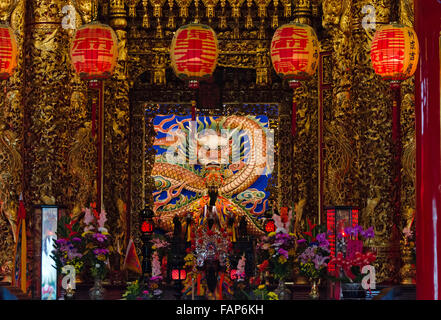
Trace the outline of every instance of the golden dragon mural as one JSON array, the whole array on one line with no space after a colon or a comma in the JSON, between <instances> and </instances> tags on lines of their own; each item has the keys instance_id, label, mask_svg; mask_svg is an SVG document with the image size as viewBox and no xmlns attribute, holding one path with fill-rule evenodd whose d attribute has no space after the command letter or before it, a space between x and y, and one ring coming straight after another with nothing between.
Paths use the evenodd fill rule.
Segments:
<instances>
[{"instance_id":1,"label":"golden dragon mural","mask_svg":"<svg viewBox=\"0 0 441 320\"><path fill-rule=\"evenodd\" d=\"M168 231L173 230L173 219L176 215L182 219L190 213L194 218L198 217L209 200L209 189L215 187L219 195L216 201L216 207L221 223L226 223L228 217L234 217L237 224L242 217L246 217L248 233L261 236L264 232L259 219L265 211L268 204L267 195L262 187L272 170L272 146L268 139L269 131L264 117L248 116L202 117L193 122L188 118L171 115L170 116L156 116L155 130L158 134L154 144L157 149L166 151L158 154L151 174L155 180L156 190L153 195L155 199L154 210L158 226ZM263 176L257 188L254 184Z\"/></svg>"}]
</instances>

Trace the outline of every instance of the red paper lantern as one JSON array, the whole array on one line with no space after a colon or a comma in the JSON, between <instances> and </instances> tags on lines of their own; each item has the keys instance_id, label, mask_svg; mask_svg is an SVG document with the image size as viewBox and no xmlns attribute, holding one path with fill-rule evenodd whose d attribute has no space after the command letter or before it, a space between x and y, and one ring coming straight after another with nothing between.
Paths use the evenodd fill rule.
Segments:
<instances>
[{"instance_id":1,"label":"red paper lantern","mask_svg":"<svg viewBox=\"0 0 441 320\"><path fill-rule=\"evenodd\" d=\"M272 39L271 46L271 58L274 69L279 76L289 81L291 86L298 81L307 79L314 74L318 66L319 52L319 43L315 32L313 28L307 25L292 22L284 25L277 29Z\"/></svg>"},{"instance_id":2,"label":"red paper lantern","mask_svg":"<svg viewBox=\"0 0 441 320\"><path fill-rule=\"evenodd\" d=\"M380 27L376 32L372 41L371 54L372 65L376 73L386 80L393 81L402 81L412 76L415 72L417 67L419 56L419 44L417 36L415 32L412 28L398 24L393 24Z\"/></svg>"},{"instance_id":3,"label":"red paper lantern","mask_svg":"<svg viewBox=\"0 0 441 320\"><path fill-rule=\"evenodd\" d=\"M83 80L97 80L109 78L112 74L116 66L118 55L118 47L117 36L111 27L97 22L93 22L82 26L75 33L70 53L73 66L75 70Z\"/></svg>"},{"instance_id":4,"label":"red paper lantern","mask_svg":"<svg viewBox=\"0 0 441 320\"><path fill-rule=\"evenodd\" d=\"M190 87L197 88L199 81L210 78L216 67L218 55L218 43L215 32L207 25L193 23L181 27L176 31L171 43L170 56L173 69L176 75L181 79L189 82Z\"/></svg>"},{"instance_id":5,"label":"red paper lantern","mask_svg":"<svg viewBox=\"0 0 441 320\"><path fill-rule=\"evenodd\" d=\"M17 43L14 34L13 30L8 26L4 25L0 25L0 80L5 80L9 78L13 73L17 65Z\"/></svg>"}]
</instances>

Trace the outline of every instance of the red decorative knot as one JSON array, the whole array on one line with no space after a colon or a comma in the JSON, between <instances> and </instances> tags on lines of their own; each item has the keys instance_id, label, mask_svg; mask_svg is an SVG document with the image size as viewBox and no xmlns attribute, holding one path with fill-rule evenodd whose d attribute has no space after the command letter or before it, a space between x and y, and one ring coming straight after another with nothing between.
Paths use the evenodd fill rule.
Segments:
<instances>
[{"instance_id":1,"label":"red decorative knot","mask_svg":"<svg viewBox=\"0 0 441 320\"><path fill-rule=\"evenodd\" d=\"M13 73L17 65L17 43L14 34L13 30L8 26L4 25L0 25L0 80L5 80L9 78Z\"/></svg>"},{"instance_id":2,"label":"red decorative knot","mask_svg":"<svg viewBox=\"0 0 441 320\"><path fill-rule=\"evenodd\" d=\"M112 74L116 66L118 55L118 47L117 36L111 27L97 22L93 22L80 27L75 34L70 53L72 64L75 70L83 80L99 80L109 78Z\"/></svg>"},{"instance_id":3,"label":"red decorative knot","mask_svg":"<svg viewBox=\"0 0 441 320\"><path fill-rule=\"evenodd\" d=\"M314 74L318 66L319 52L319 42L315 33L314 29L307 25L296 23L290 23L282 26L276 30L272 39L271 46L271 58L273 66L276 72L281 78L289 80L305 80Z\"/></svg>"},{"instance_id":4,"label":"red decorative knot","mask_svg":"<svg viewBox=\"0 0 441 320\"><path fill-rule=\"evenodd\" d=\"M199 81L210 78L216 67L218 55L218 43L215 32L207 25L193 23L183 26L176 31L172 41L170 52L171 63L175 73L180 79L189 81L190 88L196 89L199 85Z\"/></svg>"},{"instance_id":5,"label":"red decorative knot","mask_svg":"<svg viewBox=\"0 0 441 320\"><path fill-rule=\"evenodd\" d=\"M417 67L419 56L419 44L417 36L415 32L412 28L398 24L391 24L380 27L375 34L372 42L371 53L371 60L374 71L384 79L390 81L402 81L412 76L415 72Z\"/></svg>"}]
</instances>

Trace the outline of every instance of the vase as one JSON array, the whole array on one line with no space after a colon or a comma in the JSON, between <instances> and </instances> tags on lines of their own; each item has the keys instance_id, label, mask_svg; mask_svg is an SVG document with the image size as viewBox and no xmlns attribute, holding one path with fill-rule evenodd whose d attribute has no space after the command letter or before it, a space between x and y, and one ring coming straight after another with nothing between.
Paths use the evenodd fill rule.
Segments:
<instances>
[{"instance_id":1,"label":"vase","mask_svg":"<svg viewBox=\"0 0 441 320\"><path fill-rule=\"evenodd\" d=\"M97 276L94 280L94 285L89 291L89 296L91 300L103 300L104 298L105 290L102 284L102 279L98 277Z\"/></svg>"},{"instance_id":2,"label":"vase","mask_svg":"<svg viewBox=\"0 0 441 320\"><path fill-rule=\"evenodd\" d=\"M74 290L71 288L67 288L64 295L64 300L75 300L75 290Z\"/></svg>"},{"instance_id":3,"label":"vase","mask_svg":"<svg viewBox=\"0 0 441 320\"><path fill-rule=\"evenodd\" d=\"M314 300L318 300L319 298L319 279L310 279L311 285L311 289L309 293L310 298Z\"/></svg>"},{"instance_id":4,"label":"vase","mask_svg":"<svg viewBox=\"0 0 441 320\"><path fill-rule=\"evenodd\" d=\"M275 291L279 298L279 300L290 300L290 293L289 289L286 288L286 284L284 279L279 279L278 286Z\"/></svg>"}]
</instances>

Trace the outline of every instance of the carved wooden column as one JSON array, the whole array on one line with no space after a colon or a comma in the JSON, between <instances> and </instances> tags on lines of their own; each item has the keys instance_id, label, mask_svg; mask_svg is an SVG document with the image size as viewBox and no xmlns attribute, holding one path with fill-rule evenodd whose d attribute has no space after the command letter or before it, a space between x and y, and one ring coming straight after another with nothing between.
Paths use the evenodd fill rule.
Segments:
<instances>
[{"instance_id":1,"label":"carved wooden column","mask_svg":"<svg viewBox=\"0 0 441 320\"><path fill-rule=\"evenodd\" d=\"M416 232L417 260L416 279L417 299L430 300L434 299L439 300L441 296L441 288L440 284L441 278L441 223L440 219L441 205L440 187L441 183L441 161L440 84L440 56L441 4L435 0L429 0L423 2L415 1L415 29L417 33L420 45L420 58L415 80L416 146L416 177L417 203Z\"/></svg>"},{"instance_id":2,"label":"carved wooden column","mask_svg":"<svg viewBox=\"0 0 441 320\"><path fill-rule=\"evenodd\" d=\"M360 219L363 226L375 226L375 241L374 245L378 250L377 261L375 262L377 282L392 281L397 282L399 274L399 248L391 245L392 241L391 236L393 225L393 200L391 194L393 183L392 106L392 99L389 84L376 75L371 67L370 52L372 37L374 33L373 29L364 29L362 23L366 15L363 11L364 6L370 5L374 7L375 11L377 27L382 24L389 24L392 1L354 0L352 8L353 19L353 45L352 54L354 65L352 84L351 102L355 109L356 125L356 152L359 163L358 168L359 172L355 183L359 185L361 215Z\"/></svg>"},{"instance_id":3,"label":"carved wooden column","mask_svg":"<svg viewBox=\"0 0 441 320\"><path fill-rule=\"evenodd\" d=\"M125 29L127 25L126 14L123 0L110 0L109 12L110 25L116 32L118 39L118 63L113 77L105 83L105 135L104 176L104 204L109 217L109 225L113 233L113 245L120 255L124 255L128 239L126 238L128 225L127 206L129 202L129 132L130 128L129 121L129 87L127 71L128 56L127 51L127 33ZM119 268L118 263L115 259L113 267Z\"/></svg>"},{"instance_id":4,"label":"carved wooden column","mask_svg":"<svg viewBox=\"0 0 441 320\"><path fill-rule=\"evenodd\" d=\"M292 108L290 103L281 103L279 106L279 138L278 159L279 163L291 164L293 162L292 157L292 144L293 138L291 135L285 134L291 131L291 112ZM294 186L292 182L293 172L293 165L287 165L285 166L279 166L278 179L279 193L279 197L278 201L279 207L284 206L292 206L293 190Z\"/></svg>"},{"instance_id":5,"label":"carved wooden column","mask_svg":"<svg viewBox=\"0 0 441 320\"><path fill-rule=\"evenodd\" d=\"M25 128L24 150L24 198L27 211L30 230L33 235L41 234L41 216L30 216L32 206L38 204L64 204L67 200L67 165L66 161L68 149L66 132L71 120L66 117L70 105L68 93L70 66L65 62L68 55L69 39L67 32L61 27L63 1L59 0L48 1L40 0L27 0L26 5L26 31L24 51L25 59L25 87L23 91ZM28 270L33 282L34 294L38 294L40 279L40 270ZM40 257L40 249L41 245L39 237L34 237L34 251L33 262L35 267Z\"/></svg>"},{"instance_id":6,"label":"carved wooden column","mask_svg":"<svg viewBox=\"0 0 441 320\"><path fill-rule=\"evenodd\" d=\"M401 218L400 231L405 227L415 227L416 199L416 173L415 169L416 163L415 115L415 78L413 77L401 83L402 90L401 93L402 100L401 105L402 109L401 116L402 142L403 148L402 156L401 193ZM401 257L403 262L400 274L402 283L407 284L415 283L415 269L412 265L412 257L410 245L402 238ZM400 23L409 26L414 26L414 8L412 0L400 0L400 8L399 13L400 19Z\"/></svg>"},{"instance_id":7,"label":"carved wooden column","mask_svg":"<svg viewBox=\"0 0 441 320\"><path fill-rule=\"evenodd\" d=\"M92 133L90 98L88 90L87 82L80 79L79 75L71 67L70 72L69 93L70 103L67 115L72 124L68 128L68 146L69 152L67 158L69 176L68 201L65 205L70 209L69 213L74 220L81 214L83 207L88 207L91 202L95 201L97 188L94 184L96 183L96 166L97 162L96 139ZM76 29L67 29L70 43L72 42L75 30L84 24L91 22L91 2L87 0L79 1L70 0L68 4L75 8L75 11L65 13L74 17L73 26ZM66 63L70 66L70 54Z\"/></svg>"},{"instance_id":8,"label":"carved wooden column","mask_svg":"<svg viewBox=\"0 0 441 320\"><path fill-rule=\"evenodd\" d=\"M353 117L354 111L350 100L352 83L352 37L351 26L352 20L351 9L352 1L340 2L325 0L323 4L323 25L328 31L331 37L332 53L332 77L333 81L332 96L332 108L328 111L324 131L325 148L326 160L324 164L324 188L325 195L324 206L347 205L358 205L358 198L350 176L356 163L355 154Z\"/></svg>"},{"instance_id":9,"label":"carved wooden column","mask_svg":"<svg viewBox=\"0 0 441 320\"><path fill-rule=\"evenodd\" d=\"M318 222L318 133L318 77L317 73L311 79L302 82L301 86L293 91L293 98L297 104L296 117L296 132L293 141L293 201L305 215L302 219L306 221L305 216ZM306 1L301 1L297 4L293 14L293 20L302 23L310 24L312 14L311 9L310 0Z\"/></svg>"}]
</instances>

